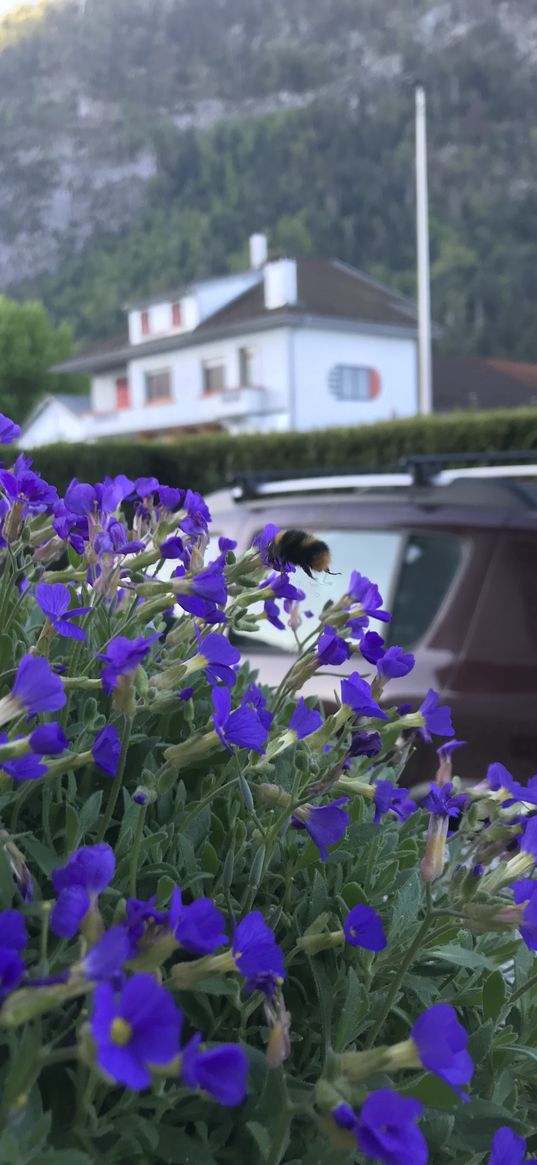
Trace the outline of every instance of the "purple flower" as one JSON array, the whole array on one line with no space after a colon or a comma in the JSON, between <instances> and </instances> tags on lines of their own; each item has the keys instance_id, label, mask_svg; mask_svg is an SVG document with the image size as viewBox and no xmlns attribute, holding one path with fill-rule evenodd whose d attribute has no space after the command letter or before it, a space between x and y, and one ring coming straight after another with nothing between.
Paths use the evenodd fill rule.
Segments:
<instances>
[{"instance_id":1,"label":"purple flower","mask_svg":"<svg viewBox=\"0 0 537 1165\"><path fill-rule=\"evenodd\" d=\"M317 653L319 661L322 665L339 665L350 657L351 652L348 644L344 639L337 635L336 631L330 626L326 625L321 634L317 646Z\"/></svg>"},{"instance_id":2,"label":"purple flower","mask_svg":"<svg viewBox=\"0 0 537 1165\"><path fill-rule=\"evenodd\" d=\"M217 634L209 634L203 640L197 628L195 628L198 642L199 654L206 660L205 674L209 682L214 685L219 680L229 687L234 686L236 679L235 670L233 670L240 661L240 651L231 644L225 636Z\"/></svg>"},{"instance_id":3,"label":"purple flower","mask_svg":"<svg viewBox=\"0 0 537 1165\"><path fill-rule=\"evenodd\" d=\"M84 972L89 979L96 981L113 979L127 960L131 952L131 942L126 928L118 925L111 928L94 944L86 955L83 962Z\"/></svg>"},{"instance_id":4,"label":"purple flower","mask_svg":"<svg viewBox=\"0 0 537 1165\"><path fill-rule=\"evenodd\" d=\"M186 515L179 523L184 532L195 537L207 533L208 527L211 521L211 514L202 496L196 492L189 489L184 492L179 504L181 510L186 510Z\"/></svg>"},{"instance_id":5,"label":"purple flower","mask_svg":"<svg viewBox=\"0 0 537 1165\"><path fill-rule=\"evenodd\" d=\"M462 1099L467 1099L460 1086L467 1084L473 1075L474 1067L467 1049L468 1035L458 1020L454 1007L440 1003L432 1006L419 1017L411 1031L411 1036L422 1066L442 1079L458 1093Z\"/></svg>"},{"instance_id":6,"label":"purple flower","mask_svg":"<svg viewBox=\"0 0 537 1165\"><path fill-rule=\"evenodd\" d=\"M384 639L376 631L368 631L362 634L360 641L360 652L365 659L372 664L376 665L385 652ZM350 627L353 634L356 630L356 627Z\"/></svg>"},{"instance_id":7,"label":"purple flower","mask_svg":"<svg viewBox=\"0 0 537 1165\"><path fill-rule=\"evenodd\" d=\"M281 599L288 599L302 601L305 597L305 592L292 584L289 579L287 574L283 574L273 573L265 580L260 585L260 590L270 589L274 598Z\"/></svg>"},{"instance_id":8,"label":"purple flower","mask_svg":"<svg viewBox=\"0 0 537 1165\"><path fill-rule=\"evenodd\" d=\"M161 543L159 547L160 556L164 559L182 559L184 552L184 544L182 539L177 536L171 536Z\"/></svg>"},{"instance_id":9,"label":"purple flower","mask_svg":"<svg viewBox=\"0 0 537 1165\"><path fill-rule=\"evenodd\" d=\"M374 801L375 809L374 824L379 824L383 815L390 811L394 812L401 821L407 820L417 809L417 805L410 797L408 790L394 786L387 780L378 780L374 786Z\"/></svg>"},{"instance_id":10,"label":"purple flower","mask_svg":"<svg viewBox=\"0 0 537 1165\"><path fill-rule=\"evenodd\" d=\"M315 709L310 709L306 704L304 698L301 698L291 716L289 722L288 729L294 733L297 739L303 739L320 728L323 722L322 717L319 711Z\"/></svg>"},{"instance_id":11,"label":"purple flower","mask_svg":"<svg viewBox=\"0 0 537 1165\"><path fill-rule=\"evenodd\" d=\"M271 624L279 630L285 630L285 626L280 617L280 610L274 599L269 599L264 602L264 612L267 619Z\"/></svg>"},{"instance_id":12,"label":"purple flower","mask_svg":"<svg viewBox=\"0 0 537 1165\"><path fill-rule=\"evenodd\" d=\"M415 656L411 653L405 653L401 647L397 646L392 646L387 649L383 655L378 661L377 666L378 673L385 679L399 678L405 676L413 669L415 662Z\"/></svg>"},{"instance_id":13,"label":"purple flower","mask_svg":"<svg viewBox=\"0 0 537 1165\"><path fill-rule=\"evenodd\" d=\"M518 929L529 950L537 950L537 881L525 877L512 884L514 902L522 908Z\"/></svg>"},{"instance_id":14,"label":"purple flower","mask_svg":"<svg viewBox=\"0 0 537 1165\"><path fill-rule=\"evenodd\" d=\"M246 690L242 699L242 703L255 709L263 727L269 730L273 720L273 715L268 709L267 702L262 692L255 684L251 684Z\"/></svg>"},{"instance_id":15,"label":"purple flower","mask_svg":"<svg viewBox=\"0 0 537 1165\"><path fill-rule=\"evenodd\" d=\"M101 514L112 514L125 499L132 495L134 487L133 482L122 473L113 478L107 476L102 483L96 483L95 490Z\"/></svg>"},{"instance_id":16,"label":"purple flower","mask_svg":"<svg viewBox=\"0 0 537 1165\"><path fill-rule=\"evenodd\" d=\"M339 807L343 804L347 804L350 798L342 797L328 805L316 807L309 805L305 805L296 810L291 822L295 828L306 830L314 843L318 847L322 861L326 861L328 856L327 846L336 844L344 835L350 820L348 813Z\"/></svg>"},{"instance_id":17,"label":"purple flower","mask_svg":"<svg viewBox=\"0 0 537 1165\"><path fill-rule=\"evenodd\" d=\"M19 954L16 950L8 948L0 948L0 1002L4 1000L20 983L25 970L24 964Z\"/></svg>"},{"instance_id":18,"label":"purple flower","mask_svg":"<svg viewBox=\"0 0 537 1165\"><path fill-rule=\"evenodd\" d=\"M233 959L238 970L245 976L247 991L261 990L271 999L277 986L281 985L286 975L283 954L275 939L274 933L265 922L261 913L256 911L247 915L237 926L233 937L232 948Z\"/></svg>"},{"instance_id":19,"label":"purple flower","mask_svg":"<svg viewBox=\"0 0 537 1165\"><path fill-rule=\"evenodd\" d=\"M467 798L465 794L456 795L452 795L452 783L450 781L441 787L435 784L431 784L429 792L425 798L420 801L420 807L425 809L439 817L459 817L461 812L462 807L466 804Z\"/></svg>"},{"instance_id":20,"label":"purple flower","mask_svg":"<svg viewBox=\"0 0 537 1165\"><path fill-rule=\"evenodd\" d=\"M177 1008L171 995L148 974L137 974L130 979L118 995L107 982L98 984L94 993L94 1006L91 1029L97 1050L97 1061L102 1070L115 1081L134 1089L147 1088L151 1082L150 1066L170 1063L179 1053L182 1014Z\"/></svg>"},{"instance_id":21,"label":"purple flower","mask_svg":"<svg viewBox=\"0 0 537 1165\"><path fill-rule=\"evenodd\" d=\"M528 854L537 862L537 815L529 819L526 825L522 836L519 840L520 850Z\"/></svg>"},{"instance_id":22,"label":"purple flower","mask_svg":"<svg viewBox=\"0 0 537 1165\"><path fill-rule=\"evenodd\" d=\"M115 859L113 851L105 842L93 846L81 847L70 856L66 865L52 871L51 879L54 889L59 895L51 915L51 929L59 938L71 938L77 931L87 912L95 906L98 896L109 884L113 876L115 868Z\"/></svg>"},{"instance_id":23,"label":"purple flower","mask_svg":"<svg viewBox=\"0 0 537 1165\"><path fill-rule=\"evenodd\" d=\"M215 729L224 746L230 751L233 744L259 752L263 752L268 732L256 710L243 702L236 710L231 711L231 696L229 690L225 688L212 688L212 699L214 708L213 719Z\"/></svg>"},{"instance_id":24,"label":"purple flower","mask_svg":"<svg viewBox=\"0 0 537 1165\"><path fill-rule=\"evenodd\" d=\"M123 523L116 519L108 518L105 529L97 533L93 542L93 548L99 556L106 554L116 555L121 554L136 553L145 549L144 541L129 540L128 532Z\"/></svg>"},{"instance_id":25,"label":"purple flower","mask_svg":"<svg viewBox=\"0 0 537 1165\"><path fill-rule=\"evenodd\" d=\"M5 910L0 912L0 949L7 949L20 952L26 945L28 939L25 920L23 916L16 910Z\"/></svg>"},{"instance_id":26,"label":"purple flower","mask_svg":"<svg viewBox=\"0 0 537 1165\"><path fill-rule=\"evenodd\" d=\"M162 510L172 511L178 508L182 497L185 491L175 488L160 485L158 491L159 503Z\"/></svg>"},{"instance_id":27,"label":"purple flower","mask_svg":"<svg viewBox=\"0 0 537 1165\"><path fill-rule=\"evenodd\" d=\"M0 413L0 444L5 445L12 444L20 435L21 430L20 425L14 423L11 419L7 418L4 414Z\"/></svg>"},{"instance_id":28,"label":"purple flower","mask_svg":"<svg viewBox=\"0 0 537 1165\"><path fill-rule=\"evenodd\" d=\"M359 673L355 672L341 681L341 696L342 702L351 708L357 716L365 716L378 718L384 720L389 719L372 697L370 685L357 674Z\"/></svg>"},{"instance_id":29,"label":"purple flower","mask_svg":"<svg viewBox=\"0 0 537 1165\"><path fill-rule=\"evenodd\" d=\"M199 898L189 905L183 905L180 887L175 887L172 893L168 916L168 927L174 937L181 946L192 953L200 955L209 954L227 942L224 917L209 898Z\"/></svg>"},{"instance_id":30,"label":"purple flower","mask_svg":"<svg viewBox=\"0 0 537 1165\"><path fill-rule=\"evenodd\" d=\"M509 1127L503 1126L498 1129L492 1141L491 1152L487 1165L523 1165L526 1149L526 1142L524 1138L515 1134ZM537 1158L532 1158L527 1160L527 1165L537 1165Z\"/></svg>"},{"instance_id":31,"label":"purple flower","mask_svg":"<svg viewBox=\"0 0 537 1165\"><path fill-rule=\"evenodd\" d=\"M350 747L347 756L349 758L360 756L365 756L369 758L373 758L379 755L382 750L383 745L381 735L377 732L359 732L353 734Z\"/></svg>"},{"instance_id":32,"label":"purple flower","mask_svg":"<svg viewBox=\"0 0 537 1165\"><path fill-rule=\"evenodd\" d=\"M34 730L30 736L30 746L33 752L41 755L59 755L68 748L68 741L60 724L56 723L51 723L39 726Z\"/></svg>"},{"instance_id":33,"label":"purple flower","mask_svg":"<svg viewBox=\"0 0 537 1165\"><path fill-rule=\"evenodd\" d=\"M95 764L104 772L111 777L115 777L117 772L121 750L121 741L117 730L114 725L107 725L98 732L92 745L91 751Z\"/></svg>"},{"instance_id":34,"label":"purple flower","mask_svg":"<svg viewBox=\"0 0 537 1165\"><path fill-rule=\"evenodd\" d=\"M225 578L222 571L221 564L217 562L211 564L204 570L193 576L190 582L193 595L215 604L222 605L226 604L227 594L227 590ZM178 601L181 601L182 596L178 596Z\"/></svg>"},{"instance_id":35,"label":"purple flower","mask_svg":"<svg viewBox=\"0 0 537 1165\"><path fill-rule=\"evenodd\" d=\"M386 949L387 941L382 920L374 909L366 905L357 904L345 918L343 928L346 941L351 945L361 947L376 952Z\"/></svg>"},{"instance_id":36,"label":"purple flower","mask_svg":"<svg viewBox=\"0 0 537 1165\"><path fill-rule=\"evenodd\" d=\"M234 1107L241 1104L247 1093L248 1061L246 1054L240 1046L235 1044L223 1044L207 1050L200 1050L201 1036L197 1033L185 1047L182 1054L181 1071L182 1078L189 1087L203 1089L218 1103L226 1107Z\"/></svg>"},{"instance_id":37,"label":"purple flower","mask_svg":"<svg viewBox=\"0 0 537 1165\"><path fill-rule=\"evenodd\" d=\"M1 767L13 779L19 781L39 779L47 774L48 770L47 766L42 763L42 757L30 754L21 757L3 761Z\"/></svg>"},{"instance_id":38,"label":"purple flower","mask_svg":"<svg viewBox=\"0 0 537 1165\"><path fill-rule=\"evenodd\" d=\"M152 477L140 477L135 480L134 484L134 488L139 497L143 499L149 499L160 489L160 484L154 476Z\"/></svg>"},{"instance_id":39,"label":"purple flower","mask_svg":"<svg viewBox=\"0 0 537 1165\"><path fill-rule=\"evenodd\" d=\"M39 583L36 587L36 599L43 613L58 633L63 637L81 640L86 640L86 635L83 629L72 624L71 620L87 613L91 608L85 607L69 609L71 595L68 587L60 583L53 584Z\"/></svg>"},{"instance_id":40,"label":"purple flower","mask_svg":"<svg viewBox=\"0 0 537 1165\"><path fill-rule=\"evenodd\" d=\"M433 689L429 689L419 709L425 719L425 725L418 729L419 733L427 742L431 742L431 734L448 737L454 735L454 729L451 720L451 712L448 706L440 707L440 697Z\"/></svg>"},{"instance_id":41,"label":"purple flower","mask_svg":"<svg viewBox=\"0 0 537 1165\"><path fill-rule=\"evenodd\" d=\"M259 534L254 537L251 545L257 549L262 560L268 567L273 565L272 555L269 559L267 552L280 530L278 526L272 523L268 523ZM282 568L287 568L287 564L282 561L278 561L278 565Z\"/></svg>"},{"instance_id":42,"label":"purple flower","mask_svg":"<svg viewBox=\"0 0 537 1165\"><path fill-rule=\"evenodd\" d=\"M227 620L225 613L217 608L214 603L206 599L193 595L180 594L175 596L177 603L186 611L210 624L219 623L225 623Z\"/></svg>"},{"instance_id":43,"label":"purple flower","mask_svg":"<svg viewBox=\"0 0 537 1165\"><path fill-rule=\"evenodd\" d=\"M29 717L44 712L56 711L65 705L66 697L63 682L51 669L47 660L40 656L33 656L28 654L23 657L18 667L12 691L12 696Z\"/></svg>"},{"instance_id":44,"label":"purple flower","mask_svg":"<svg viewBox=\"0 0 537 1165\"><path fill-rule=\"evenodd\" d=\"M0 469L0 484L11 503L20 502L27 511L39 512L58 503L59 499L56 489L44 481L39 474L29 469L30 461L19 457L10 471Z\"/></svg>"},{"instance_id":45,"label":"purple flower","mask_svg":"<svg viewBox=\"0 0 537 1165\"><path fill-rule=\"evenodd\" d=\"M135 671L147 655L153 643L160 637L157 633L147 638L141 637L131 640L123 636L119 636L111 640L104 653L99 653L96 657L105 661L107 666L102 670L102 683L104 691L108 694L116 687L120 676Z\"/></svg>"},{"instance_id":46,"label":"purple flower","mask_svg":"<svg viewBox=\"0 0 537 1165\"><path fill-rule=\"evenodd\" d=\"M64 501L66 509L72 514L78 517L85 517L90 514L93 514L96 508L97 498L97 493L94 487L88 483L80 483L77 478L73 478L65 493Z\"/></svg>"},{"instance_id":47,"label":"purple flower","mask_svg":"<svg viewBox=\"0 0 537 1165\"><path fill-rule=\"evenodd\" d=\"M355 1135L359 1150L368 1157L386 1165L426 1165L428 1158L428 1149L424 1136L415 1124L423 1112L423 1105L415 1099L403 1097L391 1089L379 1089L367 1097L358 1116L348 1104L343 1103L332 1110L332 1116L338 1126Z\"/></svg>"},{"instance_id":48,"label":"purple flower","mask_svg":"<svg viewBox=\"0 0 537 1165\"><path fill-rule=\"evenodd\" d=\"M347 593L355 602L361 606L365 614L380 621L391 622L391 615L382 609L383 600L378 587L367 578L356 571L352 571Z\"/></svg>"}]
</instances>

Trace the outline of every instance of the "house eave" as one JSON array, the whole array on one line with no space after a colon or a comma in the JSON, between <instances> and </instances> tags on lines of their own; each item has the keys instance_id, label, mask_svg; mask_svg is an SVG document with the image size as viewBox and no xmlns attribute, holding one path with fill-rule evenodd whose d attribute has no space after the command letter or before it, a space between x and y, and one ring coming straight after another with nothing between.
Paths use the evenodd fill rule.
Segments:
<instances>
[{"instance_id":1,"label":"house eave","mask_svg":"<svg viewBox=\"0 0 537 1165\"><path fill-rule=\"evenodd\" d=\"M195 347L215 341L284 327L313 329L365 334L396 338L416 338L417 330L414 324L386 324L363 320L319 315L294 311L282 311L278 310L268 315L263 315L235 323L211 327L204 325L188 334L164 336L151 341L122 347L112 352L75 357L53 366L52 371L58 373L84 372L91 373L120 370L132 361L153 355ZM434 334L439 335L439 329L434 329Z\"/></svg>"}]
</instances>

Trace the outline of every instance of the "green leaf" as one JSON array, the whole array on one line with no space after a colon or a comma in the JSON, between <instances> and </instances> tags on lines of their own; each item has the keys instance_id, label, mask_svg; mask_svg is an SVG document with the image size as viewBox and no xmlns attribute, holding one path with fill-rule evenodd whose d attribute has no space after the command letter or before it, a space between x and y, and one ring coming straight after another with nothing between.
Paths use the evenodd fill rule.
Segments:
<instances>
[{"instance_id":1,"label":"green leaf","mask_svg":"<svg viewBox=\"0 0 537 1165\"><path fill-rule=\"evenodd\" d=\"M367 905L368 901L367 897L364 892L362 887L356 882L350 882L345 884L341 891L341 896L349 910L358 904Z\"/></svg>"},{"instance_id":2,"label":"green leaf","mask_svg":"<svg viewBox=\"0 0 537 1165\"><path fill-rule=\"evenodd\" d=\"M347 987L345 999L335 1031L333 1043L335 1052L342 1052L348 1045L354 1041L361 1028L362 1022L368 1012L368 1002L366 992L353 967L347 973Z\"/></svg>"},{"instance_id":3,"label":"green leaf","mask_svg":"<svg viewBox=\"0 0 537 1165\"><path fill-rule=\"evenodd\" d=\"M3 845L0 845L0 901L3 909L9 908L12 904L14 893L14 882L13 875L10 864Z\"/></svg>"},{"instance_id":4,"label":"green leaf","mask_svg":"<svg viewBox=\"0 0 537 1165\"><path fill-rule=\"evenodd\" d=\"M270 1137L266 1128L257 1121L250 1121L245 1125L254 1140L260 1155L260 1163L267 1160L271 1145Z\"/></svg>"},{"instance_id":5,"label":"green leaf","mask_svg":"<svg viewBox=\"0 0 537 1165\"><path fill-rule=\"evenodd\" d=\"M90 796L86 802L82 805L79 815L79 829L78 838L80 839L92 831L99 817L103 796L103 790L98 790Z\"/></svg>"},{"instance_id":6,"label":"green leaf","mask_svg":"<svg viewBox=\"0 0 537 1165\"><path fill-rule=\"evenodd\" d=\"M505 1000L506 990L504 976L500 970L496 970L489 975L484 982L482 990L483 998L483 1011L486 1018L495 1020L499 1016Z\"/></svg>"},{"instance_id":7,"label":"green leaf","mask_svg":"<svg viewBox=\"0 0 537 1165\"><path fill-rule=\"evenodd\" d=\"M34 837L28 836L24 838L24 847L26 852L38 865L42 872L49 876L53 869L62 864L62 858L51 848L44 845Z\"/></svg>"},{"instance_id":8,"label":"green leaf","mask_svg":"<svg viewBox=\"0 0 537 1165\"><path fill-rule=\"evenodd\" d=\"M457 966L472 969L484 969L494 970L495 967L493 962L480 953L455 944L447 944L446 946L435 948L427 951L427 957L442 960L453 964Z\"/></svg>"}]
</instances>

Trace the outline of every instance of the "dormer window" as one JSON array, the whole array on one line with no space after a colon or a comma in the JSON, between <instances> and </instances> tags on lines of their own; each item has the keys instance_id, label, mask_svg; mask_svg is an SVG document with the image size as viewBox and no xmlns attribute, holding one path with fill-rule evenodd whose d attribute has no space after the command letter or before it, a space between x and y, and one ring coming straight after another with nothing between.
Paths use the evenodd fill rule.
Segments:
<instances>
[{"instance_id":1,"label":"dormer window","mask_svg":"<svg viewBox=\"0 0 537 1165\"><path fill-rule=\"evenodd\" d=\"M182 328L182 316L181 305L178 301L172 304L172 326L175 328Z\"/></svg>"},{"instance_id":2,"label":"dormer window","mask_svg":"<svg viewBox=\"0 0 537 1165\"><path fill-rule=\"evenodd\" d=\"M146 336L150 334L150 326L149 311L145 310L141 312L141 335Z\"/></svg>"}]
</instances>

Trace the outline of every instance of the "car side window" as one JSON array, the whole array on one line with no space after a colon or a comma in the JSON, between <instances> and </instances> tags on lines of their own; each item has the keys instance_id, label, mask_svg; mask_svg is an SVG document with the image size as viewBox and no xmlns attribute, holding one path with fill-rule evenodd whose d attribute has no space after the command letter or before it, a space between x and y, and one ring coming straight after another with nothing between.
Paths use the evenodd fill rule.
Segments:
<instances>
[{"instance_id":1,"label":"car side window","mask_svg":"<svg viewBox=\"0 0 537 1165\"><path fill-rule=\"evenodd\" d=\"M463 542L456 537L430 534L411 534L408 538L402 560L391 608L392 621L387 630L389 642L398 644L405 648L411 648L421 639L433 621L450 587L462 561L464 550Z\"/></svg>"},{"instance_id":2,"label":"car side window","mask_svg":"<svg viewBox=\"0 0 537 1165\"><path fill-rule=\"evenodd\" d=\"M299 605L302 623L298 631L299 638L304 639L315 625L315 621L328 601L335 602L344 593L353 570L357 570L377 583L386 605L390 604L398 571L398 566L404 546L405 535L398 532L366 530L338 530L324 531L316 529L315 534L329 545L331 553L331 569L335 574L320 574L310 580L299 567L291 577L293 584L306 592L306 599ZM276 628L263 617L257 632L239 637L252 650L277 649L296 653L296 640L288 624L288 616L280 601L280 617L285 626L283 630ZM263 603L250 607L251 612L263 614ZM306 611L312 611L315 619L304 616Z\"/></svg>"}]
</instances>

